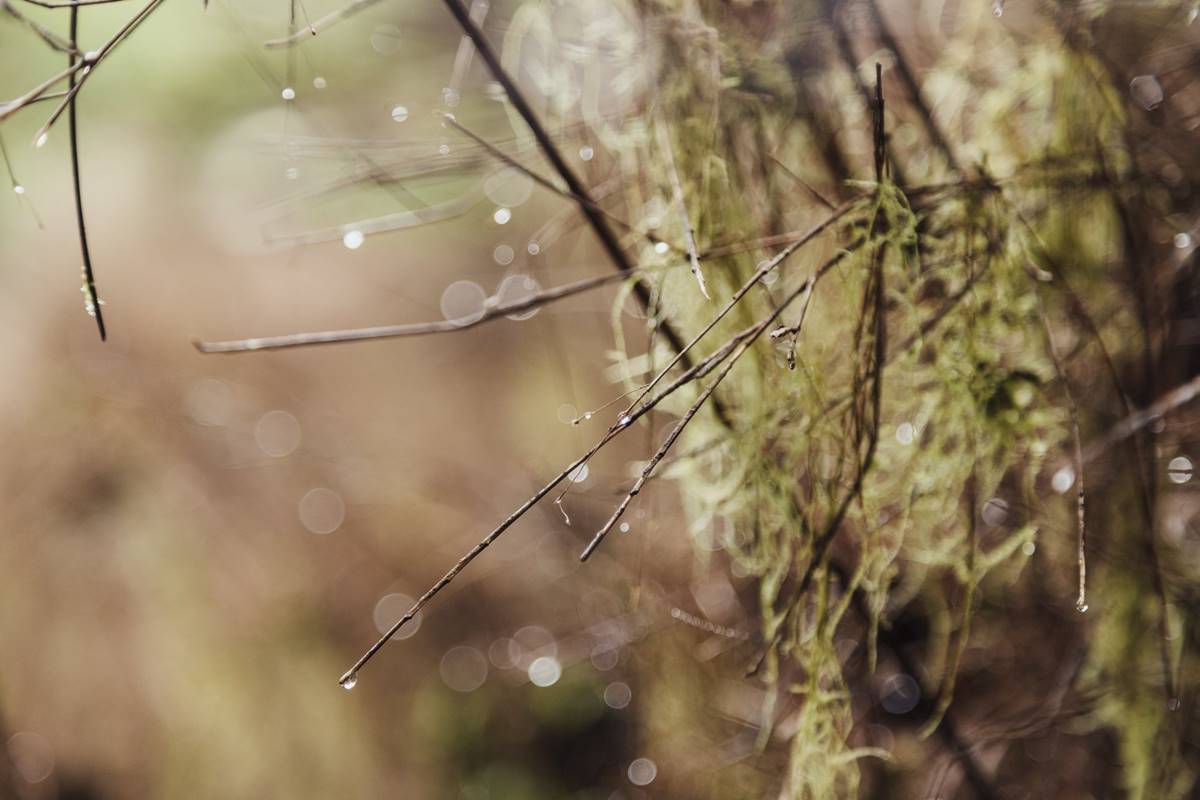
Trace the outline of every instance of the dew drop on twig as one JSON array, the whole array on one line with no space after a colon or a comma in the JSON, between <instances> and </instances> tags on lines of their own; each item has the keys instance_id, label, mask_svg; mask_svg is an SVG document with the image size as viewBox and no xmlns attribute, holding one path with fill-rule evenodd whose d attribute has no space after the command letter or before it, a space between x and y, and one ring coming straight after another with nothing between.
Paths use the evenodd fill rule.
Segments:
<instances>
[{"instance_id":1,"label":"dew drop on twig","mask_svg":"<svg viewBox=\"0 0 1200 800\"><path fill-rule=\"evenodd\" d=\"M1165 96L1162 86L1155 75L1143 74L1133 78L1130 83L1130 93L1135 102L1147 111L1154 109L1162 103Z\"/></svg>"},{"instance_id":2,"label":"dew drop on twig","mask_svg":"<svg viewBox=\"0 0 1200 800\"><path fill-rule=\"evenodd\" d=\"M348 691L353 689L356 685L358 681L358 677L356 672L349 672L339 680L339 685L344 689Z\"/></svg>"}]
</instances>

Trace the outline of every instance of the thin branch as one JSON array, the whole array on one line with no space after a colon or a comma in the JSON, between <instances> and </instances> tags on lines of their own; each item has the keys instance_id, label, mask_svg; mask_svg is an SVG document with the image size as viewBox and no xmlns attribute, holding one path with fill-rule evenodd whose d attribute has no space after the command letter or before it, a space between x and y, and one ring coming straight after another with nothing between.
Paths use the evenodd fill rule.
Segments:
<instances>
[{"instance_id":1,"label":"thin branch","mask_svg":"<svg viewBox=\"0 0 1200 800\"><path fill-rule=\"evenodd\" d=\"M68 103L69 107L68 124L74 197L81 254L83 265L84 292L86 296L86 306L88 313L94 316L97 324L101 341L106 340L106 331L103 318L102 305L97 293L83 210L79 160L76 101L75 97L76 81L76 72L71 72L68 79ZM79 10L73 5L70 10L69 37L71 51L70 62L72 66L83 61L78 54L77 41L77 33Z\"/></svg>"},{"instance_id":2,"label":"thin branch","mask_svg":"<svg viewBox=\"0 0 1200 800\"><path fill-rule=\"evenodd\" d=\"M1088 609L1086 598L1086 504L1083 451L1079 423L1079 411L1060 355L1056 346L1040 292L1035 289L1035 295L1039 315L1044 331L1049 355L1064 388L1073 444L1073 456L1075 479L1077 483L1076 504L1078 587L1076 607L1082 613Z\"/></svg>"},{"instance_id":3,"label":"thin branch","mask_svg":"<svg viewBox=\"0 0 1200 800\"><path fill-rule=\"evenodd\" d=\"M585 561L592 555L624 514L631 502L636 497L687 426L707 401L720 383L724 380L738 360L787 307L799 297L804 296L806 309L816 282L842 259L840 254L824 264L781 302L773 312L752 329L751 334L743 339L719 374L697 398L675 425L612 514L581 553L580 560ZM623 417L622 422L631 418Z\"/></svg>"},{"instance_id":4,"label":"thin branch","mask_svg":"<svg viewBox=\"0 0 1200 800\"><path fill-rule=\"evenodd\" d=\"M824 231L852 210L859 201L855 199L845 203L833 214L811 228L796 241L762 264L759 268L737 291L717 315L683 347L677 349L675 357L664 366L638 397L630 405L624 413L628 414L663 378L677 364L683 362L688 352L722 320L729 312L762 278L799 249Z\"/></svg>"},{"instance_id":5,"label":"thin branch","mask_svg":"<svg viewBox=\"0 0 1200 800\"><path fill-rule=\"evenodd\" d=\"M315 36L319 32L325 30L359 11L363 10L377 4L380 0L357 0L308 24L308 26L285 37L269 40L263 44L267 48L289 47L302 40L306 40L310 35Z\"/></svg>"},{"instance_id":6,"label":"thin branch","mask_svg":"<svg viewBox=\"0 0 1200 800\"><path fill-rule=\"evenodd\" d=\"M461 124L453 114L439 112L445 123L470 139L494 157L532 180L536 183L563 198L579 204L586 204L595 211L603 215L613 223L630 232L640 234L653 243L663 243L676 250L680 249L649 231L643 232L637 230L629 223L601 206L590 196L581 196L559 186Z\"/></svg>"},{"instance_id":7,"label":"thin branch","mask_svg":"<svg viewBox=\"0 0 1200 800\"><path fill-rule=\"evenodd\" d=\"M707 375L715 366L723 361L743 338L750 335L758 328L757 324L737 334L720 350L693 366L661 390L651 401L610 427L606 433L585 453L573 461L527 500L473 547L444 575L427 590L400 619L389 628L339 679L339 684L349 690L357 684L357 673L395 634L441 591L467 566L531 509L574 471L584 464L617 435L628 428L641 416L648 413L660 402L684 385Z\"/></svg>"},{"instance_id":8,"label":"thin branch","mask_svg":"<svg viewBox=\"0 0 1200 800\"><path fill-rule=\"evenodd\" d=\"M567 163L535 112L513 80L504 69L498 56L480 27L471 18L468 11L459 0L444 0L445 5L464 32L474 43L481 58L527 125L543 153L565 183L570 193L576 198L582 212L600 241L603 248L620 272L629 273L635 268L603 215L597 211L586 188ZM660 324L663 334L676 353L683 348L683 340L668 320L662 320ZM649 289L640 281L634 286L634 293L642 307L647 309L651 306ZM728 423L722 410L718 414Z\"/></svg>"},{"instance_id":9,"label":"thin branch","mask_svg":"<svg viewBox=\"0 0 1200 800\"><path fill-rule=\"evenodd\" d=\"M696 280L701 294L707 299L711 299L700 264L693 226L687 208L686 200L675 163L669 131L660 113L656 118L655 125L658 135L660 149L664 158L667 172L672 188L674 202L678 205L686 242L691 270Z\"/></svg>"},{"instance_id":10,"label":"thin branch","mask_svg":"<svg viewBox=\"0 0 1200 800\"><path fill-rule=\"evenodd\" d=\"M628 279L628 275L614 273L589 278L538 292L528 297L502 304L486 305L478 319L459 321L451 320L303 333L225 341L197 341L192 344L202 353L231 353L350 342L377 339L419 336L463 331L499 318L533 309L582 292ZM639 270L636 274L640 275L646 271Z\"/></svg>"}]
</instances>

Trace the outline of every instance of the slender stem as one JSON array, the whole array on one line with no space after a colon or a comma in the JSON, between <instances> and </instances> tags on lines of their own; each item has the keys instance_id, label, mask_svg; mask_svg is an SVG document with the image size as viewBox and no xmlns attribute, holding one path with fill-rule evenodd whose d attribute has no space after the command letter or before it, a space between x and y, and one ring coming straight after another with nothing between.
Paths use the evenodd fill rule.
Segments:
<instances>
[{"instance_id":1,"label":"slender stem","mask_svg":"<svg viewBox=\"0 0 1200 800\"><path fill-rule=\"evenodd\" d=\"M107 338L101 303L97 293L83 209L79 163L76 97L76 72L72 71L68 77L68 124L74 197L83 268L84 287L89 311L95 318L102 342ZM77 48L78 7L72 5L70 10L69 39L71 47L70 64L75 67L80 61Z\"/></svg>"},{"instance_id":2,"label":"slender stem","mask_svg":"<svg viewBox=\"0 0 1200 800\"><path fill-rule=\"evenodd\" d=\"M539 292L525 298L507 303L485 306L482 315L469 321L455 321L451 320L303 333L225 341L198 341L193 344L201 353L230 353L360 341L376 339L406 337L463 331L498 318L527 311L588 290L628 279L630 276L615 273L592 277Z\"/></svg>"},{"instance_id":3,"label":"slender stem","mask_svg":"<svg viewBox=\"0 0 1200 800\"><path fill-rule=\"evenodd\" d=\"M498 56L481 29L470 16L468 11L459 0L444 0L445 5L465 33L474 43L481 57L498 83L502 86L514 108L524 120L544 155L563 180L608 255L618 270L629 274L634 267L603 215L596 208L587 189L569 166L531 106L513 80L504 69ZM659 326L673 349L678 352L684 348L683 340L668 320L662 320ZM645 283L639 281L634 288L634 293L643 308L649 309L651 305L650 292ZM722 411L718 414L728 424ZM684 365L690 363L685 356Z\"/></svg>"}]
</instances>

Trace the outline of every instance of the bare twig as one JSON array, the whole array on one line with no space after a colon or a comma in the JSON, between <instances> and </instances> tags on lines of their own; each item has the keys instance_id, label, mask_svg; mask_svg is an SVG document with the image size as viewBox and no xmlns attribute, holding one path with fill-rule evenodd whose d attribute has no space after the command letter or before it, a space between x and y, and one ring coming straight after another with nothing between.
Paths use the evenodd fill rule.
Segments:
<instances>
[{"instance_id":1,"label":"bare twig","mask_svg":"<svg viewBox=\"0 0 1200 800\"><path fill-rule=\"evenodd\" d=\"M71 72L68 78L68 99L69 111L68 122L74 198L83 267L84 289L87 312L95 317L101 340L106 340L106 330L103 318L102 305L97 293L83 210L79 161L77 125L77 114L75 94L77 73ZM70 9L69 40L71 53L70 64L82 63L77 46L77 33L79 10L74 4Z\"/></svg>"},{"instance_id":2,"label":"bare twig","mask_svg":"<svg viewBox=\"0 0 1200 800\"><path fill-rule=\"evenodd\" d=\"M459 321L451 320L304 333L226 341L195 341L194 345L201 353L231 353L350 342L387 338L409 337L463 331L499 318L533 309L589 290L629 279L628 275L614 273L589 278L538 292L527 297L507 303L486 305L478 318ZM639 270L634 274L641 275L645 271Z\"/></svg>"},{"instance_id":3,"label":"bare twig","mask_svg":"<svg viewBox=\"0 0 1200 800\"><path fill-rule=\"evenodd\" d=\"M711 299L700 264L692 222L687 209L686 200L675 163L669 130L660 113L655 123L658 135L660 149L663 155L669 180L671 184L674 202L678 205L681 220L685 235L685 239L691 270L696 280L701 294L707 299Z\"/></svg>"}]
</instances>

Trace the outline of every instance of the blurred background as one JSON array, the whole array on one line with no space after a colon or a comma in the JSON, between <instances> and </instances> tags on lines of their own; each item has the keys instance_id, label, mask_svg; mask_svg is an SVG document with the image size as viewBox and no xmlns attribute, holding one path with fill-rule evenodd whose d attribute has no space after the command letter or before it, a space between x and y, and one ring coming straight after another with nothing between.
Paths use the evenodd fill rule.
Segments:
<instances>
[{"instance_id":1,"label":"blurred background","mask_svg":"<svg viewBox=\"0 0 1200 800\"><path fill-rule=\"evenodd\" d=\"M103 345L82 306L65 124L39 149L30 143L51 103L18 114L0 129L22 194L0 195L0 360L7 376L0 391L0 482L0 717L9 763L3 791L22 797L680 797L725 780L710 747L736 738L760 711L754 689L735 683L713 695L704 662L743 642L672 618L677 607L738 618L728 572L697 560L667 492L650 492L630 515L631 530L582 568L576 554L614 501L631 457L621 446L592 462L562 502L573 526L548 502L512 530L374 660L350 693L336 679L457 558L597 435L571 420L620 393L606 380L613 288L453 335L234 356L200 356L189 341L470 316L486 295L566 282L610 269L575 218L543 231L568 204L493 162L434 117L457 79L456 112L493 136L513 135L478 62L454 78L460 34L440 4L382 3L288 54L260 44L289 30L287 3L167 2L95 74L80 99L80 153L85 205L109 337ZM0 15L0 96L15 96L65 62L16 21ZM346 237L415 197L448 218L392 232ZM362 170L412 163L434 165L453 157L454 171L392 188L361 183ZM94 48L133 13L120 4L82 14L81 41ZM65 16L22 5L21 13L61 29ZM313 18L339 4L309 0ZM495 31L511 7L491 11Z\"/></svg>"},{"instance_id":2,"label":"blurred background","mask_svg":"<svg viewBox=\"0 0 1200 800\"><path fill-rule=\"evenodd\" d=\"M342 2L167 1L91 75L78 100L82 193L109 341L101 343L83 304L65 119L33 145L56 101L36 104L2 122L6 167L0 180L0 654L0 798L719 798L778 796L806 720L796 674L769 685L746 672L763 651L760 581L725 551L722 517L687 514L672 481L652 481L602 550L584 566L576 556L662 439L670 417L653 414L571 477L567 494L536 506L382 650L348 693L336 680L461 555L604 432L631 354L646 349L646 314L614 285L448 335L224 355L200 355L193 342L414 322L476 320L492 297L502 303L613 269L575 208L442 122L443 112L548 175L522 124L441 3L380 2L328 28L319 22ZM1165 764L1151 734L1128 746L1121 731L1155 729L1164 711L1158 649L1141 639L1097 640L1131 664L1123 685L1088 657L1091 620L1074 611L1072 509L1060 502L1044 526L989 575L961 662L952 718L930 739L919 732L937 700L935 666L944 666L962 593L951 572L926 574L921 533L910 534L878 658L869 614L850 614L829 634L851 695L846 741L862 764L862 797L1138 797L1127 774ZM575 171L596 195L644 212L650 229L668 212L669 194L641 191L635 139L676 29L707 42L690 3L476 0L470 9L532 97ZM735 2L704 5L751 47L722 57L742 82L732 115L783 93L764 61L787 66L808 150L772 149L783 171L762 179L772 200L745 236L810 225L869 171L872 141L854 83L883 61L891 99L904 96L893 59L849 3L850 62L833 81L812 77L835 60L832 32L817 4ZM1045 87L1071 83L1050 26L1031 3L925 1L882 4L922 72L922 88L967 160L1005 169L1040 154L1041 137L979 122L1071 103ZM1193 132L1200 117L1192 54L1188 19L1115 2L1099 40L1123 92L1105 96L1176 147L1154 175L1182 210L1195 205ZM1197 764L1195 696L1183 655L1200 644L1187 622L1200 550L1192 472L1193 418L1173 422L1154 461L1172 604L1161 629L1179 656L1167 796L1186 796ZM32 27L65 33L65 11L0 0L0 98L14 98L66 65ZM1160 380L1140 384L1142 406L1195 372L1191 293L1162 315L1172 335ZM947 179L914 110L895 100L887 128L916 181ZM1181 212L1145 234L1159 272L1190 280L1195 214ZM1135 324L1119 282L1093 281L1105 334L1127 356ZM130 0L82 12L79 41L95 49L137 11ZM1109 618L1157 635L1156 598L1139 583ZM992 544L1025 524L1019 489L1008 484L1010 502L982 508ZM1064 239L1086 266L1107 262L1116 224L1105 216L1093 241ZM1100 538L1097 574L1148 560L1132 543ZM921 430L898 415L882 428L889 453L919 451ZM1061 488L1044 444L1032 469L1044 498ZM1098 466L1100 495L1125 475L1119 454ZM1087 405L1103 405L1099 368L1086 367ZM1095 434L1122 418L1113 401L1088 424ZM648 34L638 14L684 9ZM979 93L1012 73L1015 97ZM629 247L641 264L663 255L643 242ZM263 43L300 32L301 47L266 48ZM731 157L710 171L760 169ZM1153 723L1119 716L1140 702ZM1082 18L1106 4L1077 3Z\"/></svg>"}]
</instances>

